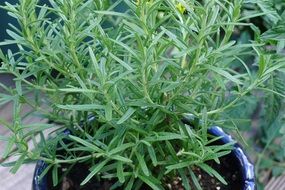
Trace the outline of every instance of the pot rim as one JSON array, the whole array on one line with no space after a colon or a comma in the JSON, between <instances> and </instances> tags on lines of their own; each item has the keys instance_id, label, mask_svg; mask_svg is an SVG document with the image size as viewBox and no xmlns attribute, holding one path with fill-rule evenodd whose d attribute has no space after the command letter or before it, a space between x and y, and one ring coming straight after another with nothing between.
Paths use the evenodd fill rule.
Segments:
<instances>
[{"instance_id":1,"label":"pot rim","mask_svg":"<svg viewBox=\"0 0 285 190\"><path fill-rule=\"evenodd\" d=\"M255 181L254 166L251 162L248 157L243 150L240 144L237 143L232 137L232 136L224 132L224 131L221 127L215 126L214 126L209 129L208 130L209 133L215 136L223 136L221 137L223 138L219 139L223 144L234 142L234 149L232 150L232 154L238 159L240 167L241 167L241 171L244 183L244 185L243 190L255 190L256 186L255 185Z\"/></svg>"}]
</instances>

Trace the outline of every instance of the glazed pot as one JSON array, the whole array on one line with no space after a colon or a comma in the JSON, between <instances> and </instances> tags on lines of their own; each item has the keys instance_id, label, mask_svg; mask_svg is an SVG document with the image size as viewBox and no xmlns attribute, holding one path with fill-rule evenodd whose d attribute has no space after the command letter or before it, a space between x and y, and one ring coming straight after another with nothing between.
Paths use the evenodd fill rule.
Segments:
<instances>
[{"instance_id":1,"label":"glazed pot","mask_svg":"<svg viewBox=\"0 0 285 190\"><path fill-rule=\"evenodd\" d=\"M234 148L230 154L231 154L237 165L240 170L242 178L242 186L243 186L241 190L254 190L256 189L254 171L254 167L240 145L238 143L234 143ZM229 142L234 142L234 141L231 136L225 133L221 128L216 126L209 129L208 132L213 135L223 137L218 141L222 144L231 143Z\"/></svg>"},{"instance_id":2,"label":"glazed pot","mask_svg":"<svg viewBox=\"0 0 285 190\"><path fill-rule=\"evenodd\" d=\"M239 179L241 183L242 189L240 190L254 190L256 189L254 173L254 167L250 162L248 158L238 143L234 143L234 148L230 154L229 154L234 163L234 167L238 168L239 171L241 175L240 175L242 179ZM49 190L47 187L47 177L43 177L42 180L39 180L39 177L44 170L47 166L47 164L46 163L42 161L38 161L35 170L33 179L32 190ZM213 127L208 130L209 134L213 135L214 136L221 137L218 142L218 144L224 144L229 143L234 141L231 136L227 134L219 127ZM64 132L68 134L68 130Z\"/></svg>"}]
</instances>

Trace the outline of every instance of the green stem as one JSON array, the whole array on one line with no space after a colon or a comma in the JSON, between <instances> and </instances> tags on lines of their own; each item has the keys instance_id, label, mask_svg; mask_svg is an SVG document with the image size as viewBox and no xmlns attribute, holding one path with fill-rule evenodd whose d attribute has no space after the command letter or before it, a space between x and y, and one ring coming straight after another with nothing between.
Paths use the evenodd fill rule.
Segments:
<instances>
[{"instance_id":1,"label":"green stem","mask_svg":"<svg viewBox=\"0 0 285 190\"><path fill-rule=\"evenodd\" d=\"M98 153L96 153L89 155L75 158L73 159L67 159L63 160L57 159L50 159L43 157L39 157L39 160L43 160L45 162L49 164L58 164L71 163L78 162L84 160L93 158L98 156Z\"/></svg>"}]
</instances>

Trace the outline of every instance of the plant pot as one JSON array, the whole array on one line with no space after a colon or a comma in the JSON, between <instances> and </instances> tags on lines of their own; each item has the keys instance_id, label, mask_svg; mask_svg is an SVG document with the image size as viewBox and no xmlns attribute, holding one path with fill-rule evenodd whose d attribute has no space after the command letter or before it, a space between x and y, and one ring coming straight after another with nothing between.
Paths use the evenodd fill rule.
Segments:
<instances>
[{"instance_id":1,"label":"plant pot","mask_svg":"<svg viewBox=\"0 0 285 190\"><path fill-rule=\"evenodd\" d=\"M254 167L247 156L244 152L241 146L237 143L235 143L234 146L234 148L230 154L231 154L236 161L236 164L240 170L242 178L242 181L243 185L242 190L254 190L256 189L254 171ZM213 127L208 130L208 132L211 134L215 136L221 136L223 137L219 140L221 144L225 144L234 141L231 136L227 134L219 127Z\"/></svg>"},{"instance_id":2,"label":"plant pot","mask_svg":"<svg viewBox=\"0 0 285 190\"><path fill-rule=\"evenodd\" d=\"M239 170L240 175L239 175L241 179L239 179L242 189L239 190L255 190L256 186L255 187L254 170L254 166L252 165L239 144L235 143L234 145L234 149L232 151L229 155L231 162L230 164L235 164L229 167L236 168ZM46 163L42 161L38 161L35 170L33 179L32 190L49 190L48 187L48 179L46 176L41 179L43 180L39 180L39 177L44 170L47 166L47 164ZM212 127L207 131L211 134L215 136L219 136L223 137L216 143L221 144L225 144L233 141L232 137L224 132L220 127Z\"/></svg>"}]
</instances>

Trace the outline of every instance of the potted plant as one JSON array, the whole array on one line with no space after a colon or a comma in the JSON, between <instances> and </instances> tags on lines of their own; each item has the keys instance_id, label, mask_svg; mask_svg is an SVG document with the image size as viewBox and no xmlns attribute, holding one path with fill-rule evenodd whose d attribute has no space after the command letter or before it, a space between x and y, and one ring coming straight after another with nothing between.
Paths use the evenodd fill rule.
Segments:
<instances>
[{"instance_id":1,"label":"potted plant","mask_svg":"<svg viewBox=\"0 0 285 190\"><path fill-rule=\"evenodd\" d=\"M9 33L12 39L0 43L2 45L17 44L19 51L6 54L0 52L0 56L2 60L1 73L9 73L15 76L15 89L2 85L6 90L6 94L0 99L2 103L12 101L14 105L13 114L13 123L9 124L3 121L12 132L11 136L0 138L7 141L4 158L18 158L15 162L6 163L1 165L12 167L12 172L16 172L22 164L39 160L34 181L34 189L145 189L254 189L253 168L239 146L216 125L231 130L224 124L232 119L226 118L224 113L229 110L233 110L242 98L258 87L266 88L262 85L274 71L282 64L273 62L270 56L264 54L263 45L258 40L245 44L238 44L230 39L236 26L243 25L255 26L241 22L251 16L241 17L240 12L243 0L219 1L152 0L138 1L124 0L112 1L50 0L50 5L39 5L37 0L22 0L16 5L6 4L5 9L18 20L20 28L13 28ZM50 120L50 124L23 124L22 119L34 113ZM21 111L22 105L29 105L32 110L22 116ZM255 63L247 63L242 59L247 56L256 56ZM49 130L49 137L45 136L45 130ZM237 64L241 65L238 69L231 66ZM33 145L28 144L28 139L32 139ZM225 167L232 171L224 171ZM232 124L231 129L237 129Z\"/></svg>"}]
</instances>

